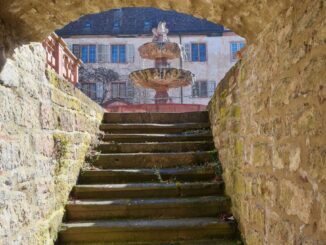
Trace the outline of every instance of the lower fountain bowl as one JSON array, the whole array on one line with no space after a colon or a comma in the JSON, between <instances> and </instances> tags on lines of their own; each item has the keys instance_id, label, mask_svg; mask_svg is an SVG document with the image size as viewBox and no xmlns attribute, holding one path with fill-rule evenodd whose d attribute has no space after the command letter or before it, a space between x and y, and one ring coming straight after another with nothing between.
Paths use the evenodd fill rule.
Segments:
<instances>
[{"instance_id":1,"label":"lower fountain bowl","mask_svg":"<svg viewBox=\"0 0 326 245\"><path fill-rule=\"evenodd\" d=\"M142 87L149 88L159 91L164 91L170 88L175 88L190 85L193 79L193 74L189 71L181 69L171 68L148 68L150 69L139 70L132 72L128 77L133 81L135 85Z\"/></svg>"}]
</instances>

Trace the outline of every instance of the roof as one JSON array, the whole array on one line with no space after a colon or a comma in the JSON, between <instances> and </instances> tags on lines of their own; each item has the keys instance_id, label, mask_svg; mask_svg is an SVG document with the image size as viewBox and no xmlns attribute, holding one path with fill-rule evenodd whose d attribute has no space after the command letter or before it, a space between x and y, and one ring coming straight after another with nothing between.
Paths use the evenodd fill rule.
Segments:
<instances>
[{"instance_id":1,"label":"roof","mask_svg":"<svg viewBox=\"0 0 326 245\"><path fill-rule=\"evenodd\" d=\"M97 14L87 15L82 17L78 20L70 23L60 30L55 31L60 36L65 37L77 35L101 35L124 36L142 35L147 34L152 35L152 28L156 27L160 21L165 21L170 34L198 34L215 35L220 36L223 32L223 26L221 26L203 19L196 18L190 15L178 13L174 11L165 11L153 8L123 8L121 9L115 9Z\"/></svg>"}]
</instances>

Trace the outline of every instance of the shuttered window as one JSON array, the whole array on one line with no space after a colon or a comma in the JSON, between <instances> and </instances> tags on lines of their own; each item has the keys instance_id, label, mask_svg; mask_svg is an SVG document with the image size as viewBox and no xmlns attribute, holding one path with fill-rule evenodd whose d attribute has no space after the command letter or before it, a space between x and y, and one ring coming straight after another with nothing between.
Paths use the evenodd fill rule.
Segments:
<instances>
[{"instance_id":1,"label":"shuttered window","mask_svg":"<svg viewBox=\"0 0 326 245\"><path fill-rule=\"evenodd\" d=\"M193 97L203 97L203 98L207 97L211 97L214 93L216 86L216 82L214 81L196 81L194 84L192 89L192 93Z\"/></svg>"},{"instance_id":2,"label":"shuttered window","mask_svg":"<svg viewBox=\"0 0 326 245\"><path fill-rule=\"evenodd\" d=\"M96 84L94 83L83 83L81 89L82 87L82 91L89 97L94 100L98 99L97 98Z\"/></svg>"},{"instance_id":3,"label":"shuttered window","mask_svg":"<svg viewBox=\"0 0 326 245\"><path fill-rule=\"evenodd\" d=\"M127 96L127 90L126 83L112 83L111 85L112 91L111 96L112 94L112 98L126 98Z\"/></svg>"}]
</instances>

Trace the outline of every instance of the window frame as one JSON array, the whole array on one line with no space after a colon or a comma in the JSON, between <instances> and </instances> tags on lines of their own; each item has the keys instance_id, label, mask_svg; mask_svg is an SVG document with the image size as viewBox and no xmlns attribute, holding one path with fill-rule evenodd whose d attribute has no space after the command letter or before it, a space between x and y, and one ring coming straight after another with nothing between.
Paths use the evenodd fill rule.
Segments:
<instances>
[{"instance_id":1,"label":"window frame","mask_svg":"<svg viewBox=\"0 0 326 245\"><path fill-rule=\"evenodd\" d=\"M127 44L125 43L113 43L115 44L110 44L110 60L112 64L125 64L129 63L127 61ZM113 59L113 48L114 46L118 46L118 58L117 62L114 62ZM124 62L121 62L120 55L120 46L124 46L125 52Z\"/></svg>"},{"instance_id":2,"label":"window frame","mask_svg":"<svg viewBox=\"0 0 326 245\"><path fill-rule=\"evenodd\" d=\"M191 42L190 45L190 51L191 55L190 60L192 62L199 62L203 63L208 61L208 52L207 43L205 42ZM199 48L201 44L205 46L205 60L201 61L200 58L200 50ZM193 45L197 45L198 60L197 58L197 60L193 60L193 48L192 50Z\"/></svg>"},{"instance_id":3,"label":"window frame","mask_svg":"<svg viewBox=\"0 0 326 245\"><path fill-rule=\"evenodd\" d=\"M209 81L207 80L198 80L194 82L196 83L194 84L198 84L198 95L195 94L193 90L192 93L192 97L203 98L207 98L211 97L209 95L208 87L209 85ZM201 86L202 83L206 83L206 88L205 95L202 95L202 91Z\"/></svg>"},{"instance_id":4,"label":"window frame","mask_svg":"<svg viewBox=\"0 0 326 245\"><path fill-rule=\"evenodd\" d=\"M95 44L78 44L80 48L80 58L83 62L84 63L92 64L97 63L97 45ZM93 46L94 46L95 50L95 58L94 62L90 62L90 47ZM83 59L83 53L82 51L83 47L87 47L87 60L86 63Z\"/></svg>"},{"instance_id":5,"label":"window frame","mask_svg":"<svg viewBox=\"0 0 326 245\"><path fill-rule=\"evenodd\" d=\"M112 82L111 85L111 98L114 99L126 99L128 98L127 89L127 82L119 81L115 81L117 82ZM116 85L117 85L118 90L117 93L118 96L116 97L114 96L113 91L113 86ZM124 87L124 96L121 96L121 90L122 92L121 87L122 87L121 85L125 86Z\"/></svg>"},{"instance_id":6,"label":"window frame","mask_svg":"<svg viewBox=\"0 0 326 245\"><path fill-rule=\"evenodd\" d=\"M90 98L93 100L97 100L97 85L96 83L86 82L81 84L82 88L81 89L83 92L85 94ZM94 90L90 90L91 86L95 87L94 88ZM93 94L93 98L92 96ZM88 88L85 88L86 87Z\"/></svg>"}]
</instances>

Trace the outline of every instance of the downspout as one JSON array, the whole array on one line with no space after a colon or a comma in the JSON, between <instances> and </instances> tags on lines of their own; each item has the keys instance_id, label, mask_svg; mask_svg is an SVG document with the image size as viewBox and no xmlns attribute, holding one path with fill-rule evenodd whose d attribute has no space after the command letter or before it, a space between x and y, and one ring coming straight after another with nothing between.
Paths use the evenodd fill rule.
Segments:
<instances>
[{"instance_id":1,"label":"downspout","mask_svg":"<svg viewBox=\"0 0 326 245\"><path fill-rule=\"evenodd\" d=\"M180 103L183 104L183 87L180 87ZM183 65L182 54L179 59L179 66L181 70L183 67ZM179 34L179 42L181 48L182 42L182 37L180 33Z\"/></svg>"}]
</instances>

